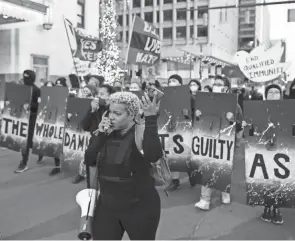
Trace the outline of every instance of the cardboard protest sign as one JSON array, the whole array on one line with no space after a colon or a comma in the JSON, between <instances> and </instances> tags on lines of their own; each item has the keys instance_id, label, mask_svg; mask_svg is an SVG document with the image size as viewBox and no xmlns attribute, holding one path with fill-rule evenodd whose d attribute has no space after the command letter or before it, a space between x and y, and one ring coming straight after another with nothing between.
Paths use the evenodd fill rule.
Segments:
<instances>
[{"instance_id":1,"label":"cardboard protest sign","mask_svg":"<svg viewBox=\"0 0 295 241\"><path fill-rule=\"evenodd\" d=\"M273 197L278 200L280 206L295 207L295 164L294 160L295 156L295 142L294 138L295 134L295 127L294 100L274 100L270 101L246 101L244 104L244 119L248 125L245 128L245 166L247 194L247 202L251 205L262 205L265 198Z\"/></svg>"},{"instance_id":2,"label":"cardboard protest sign","mask_svg":"<svg viewBox=\"0 0 295 241\"><path fill-rule=\"evenodd\" d=\"M51 157L55 157L60 158L62 151L62 146L64 134L64 126L66 118L66 109L68 94L68 88L62 87L41 87L41 101L39 104L38 112L33 140L33 153L36 154Z\"/></svg>"},{"instance_id":3,"label":"cardboard protest sign","mask_svg":"<svg viewBox=\"0 0 295 241\"><path fill-rule=\"evenodd\" d=\"M92 99L76 98L69 98L67 105L67 120L65 126L65 131L63 143L63 148L64 158L65 162L69 162L70 163L75 162L79 163L84 157L85 150L87 149L89 142L91 136L89 132L84 132L82 128L81 124L88 112Z\"/></svg>"},{"instance_id":4,"label":"cardboard protest sign","mask_svg":"<svg viewBox=\"0 0 295 241\"><path fill-rule=\"evenodd\" d=\"M31 104L32 88L28 86L12 83L6 83L5 90L5 106L3 112L1 121L1 125L0 146L10 149L15 151L26 150L29 125L30 111L27 111L25 107Z\"/></svg>"},{"instance_id":5,"label":"cardboard protest sign","mask_svg":"<svg viewBox=\"0 0 295 241\"><path fill-rule=\"evenodd\" d=\"M163 148L167 155L170 165L171 172L172 171L186 172L188 169L188 164L190 160L191 152L192 129L190 92L188 86L181 86L177 87L168 87L164 89L164 96L161 101L158 120L158 127L159 135ZM180 97L181 95L181 101L179 97Z\"/></svg>"},{"instance_id":6,"label":"cardboard protest sign","mask_svg":"<svg viewBox=\"0 0 295 241\"><path fill-rule=\"evenodd\" d=\"M235 143L235 131L236 127L235 122L235 118L237 106L237 96L232 94L209 93L199 92L195 97L195 111L201 113L201 115L195 119L193 131L191 158L191 167L198 172L202 172L202 185L217 189L226 192L230 192L231 181ZM232 115L233 119L229 120L227 115Z\"/></svg>"},{"instance_id":7,"label":"cardboard protest sign","mask_svg":"<svg viewBox=\"0 0 295 241\"><path fill-rule=\"evenodd\" d=\"M241 70L246 77L252 81L256 82L260 82L260 83L269 81L274 79L278 77L284 73L290 65L290 63L281 63L283 53L284 53L285 46L281 40L275 44L271 46L271 45L264 44L260 45L252 50L250 54L245 51L241 51L237 52L235 57L238 64Z\"/></svg>"},{"instance_id":8,"label":"cardboard protest sign","mask_svg":"<svg viewBox=\"0 0 295 241\"><path fill-rule=\"evenodd\" d=\"M133 25L132 33L129 45L127 57L126 61L130 64L143 65L151 66L156 64L160 60L161 44L160 38L157 32L157 28L153 25L136 16L134 20Z\"/></svg>"}]
</instances>

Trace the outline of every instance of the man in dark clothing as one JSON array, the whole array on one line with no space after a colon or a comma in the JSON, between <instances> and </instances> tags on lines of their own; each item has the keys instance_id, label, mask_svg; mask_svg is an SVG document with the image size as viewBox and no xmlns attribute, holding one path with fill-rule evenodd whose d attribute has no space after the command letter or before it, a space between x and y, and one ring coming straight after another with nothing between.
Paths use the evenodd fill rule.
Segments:
<instances>
[{"instance_id":1,"label":"man in dark clothing","mask_svg":"<svg viewBox=\"0 0 295 241\"><path fill-rule=\"evenodd\" d=\"M291 85L290 84L289 95L289 99L295 99L295 81L294 79Z\"/></svg>"},{"instance_id":2,"label":"man in dark clothing","mask_svg":"<svg viewBox=\"0 0 295 241\"><path fill-rule=\"evenodd\" d=\"M23 80L25 85L32 87L32 95L30 107L29 129L28 132L27 145L26 150L22 151L22 159L15 173L21 173L27 170L28 169L27 165L28 161L30 148L32 148L33 137L34 133L35 124L37 116L38 108L38 100L40 97L40 90L35 84L34 85L36 76L35 77L35 72L31 70L25 70L23 73Z\"/></svg>"},{"instance_id":3,"label":"man in dark clothing","mask_svg":"<svg viewBox=\"0 0 295 241\"><path fill-rule=\"evenodd\" d=\"M102 85L99 90L98 94L98 98L93 99L91 103L91 107L90 107L88 112L82 122L82 127L84 131L90 132L93 137L93 132L96 131L101 120L103 114L108 108L106 101L106 100L111 94L115 93L115 89L112 86L108 85ZM73 179L73 184L75 184L79 183L84 180L85 180L85 167L83 163L84 161L83 159L80 165L79 172Z\"/></svg>"}]
</instances>

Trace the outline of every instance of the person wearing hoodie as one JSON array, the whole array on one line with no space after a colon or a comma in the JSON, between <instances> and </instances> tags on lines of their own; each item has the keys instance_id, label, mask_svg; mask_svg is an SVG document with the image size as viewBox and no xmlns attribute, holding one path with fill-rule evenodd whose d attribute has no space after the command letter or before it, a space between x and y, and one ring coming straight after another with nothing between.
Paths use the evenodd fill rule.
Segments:
<instances>
[{"instance_id":1,"label":"person wearing hoodie","mask_svg":"<svg viewBox=\"0 0 295 241\"><path fill-rule=\"evenodd\" d=\"M59 77L55 82L55 83L50 82L50 81L45 83L44 86L51 87L55 86L60 87L67 87L66 80L64 77ZM55 157L54 160L55 166L49 174L51 176L55 175L61 172L61 164L60 159ZM43 162L43 158L44 156L39 155L39 157L37 163L40 164Z\"/></svg>"},{"instance_id":2,"label":"person wearing hoodie","mask_svg":"<svg viewBox=\"0 0 295 241\"><path fill-rule=\"evenodd\" d=\"M170 184L167 189L167 190L172 191L174 191L179 188L180 184L180 179L179 181L180 173L178 172L171 172L172 180ZM176 75L171 75L168 80L168 87L177 86L181 86L183 85L183 81L180 75L174 74Z\"/></svg>"},{"instance_id":3,"label":"person wearing hoodie","mask_svg":"<svg viewBox=\"0 0 295 241\"><path fill-rule=\"evenodd\" d=\"M196 207L202 210L209 210L210 208L212 191L213 189L206 186L202 186L201 191L201 196L200 201L195 204L195 208ZM213 85L213 93L230 93L230 83L228 79L221 76L215 76L215 81ZM240 106L237 103L236 122L236 133L237 133L243 130L242 125L243 118L243 114ZM222 192L222 203L225 204L230 204L231 201L230 194L226 192ZM235 114L229 112L227 115L226 115L229 121L234 121ZM195 116L200 118L202 114L200 110L196 110Z\"/></svg>"},{"instance_id":4,"label":"person wearing hoodie","mask_svg":"<svg viewBox=\"0 0 295 241\"><path fill-rule=\"evenodd\" d=\"M26 150L22 151L22 159L15 173L21 173L27 170L28 168L27 163L28 165L29 154L31 147L32 149L33 142L33 138L36 120L37 116L38 108L38 98L39 100L41 94L40 90L35 84L36 76L34 71L32 70L25 70L23 73L23 79L24 85L28 86L32 88L32 96L30 106L29 128L28 133L27 146Z\"/></svg>"},{"instance_id":5,"label":"person wearing hoodie","mask_svg":"<svg viewBox=\"0 0 295 241\"><path fill-rule=\"evenodd\" d=\"M110 95L116 92L114 88L112 86L108 85L102 85L99 90L97 97L99 97L92 100L91 105L86 116L85 117L82 121L81 125L82 125L83 130L91 133L91 136L93 136L93 132L96 131L101 120L103 114L108 108L107 100ZM72 182L73 184L77 184L85 180L86 175L86 171L83 159L80 164L78 173L74 178Z\"/></svg>"}]
</instances>

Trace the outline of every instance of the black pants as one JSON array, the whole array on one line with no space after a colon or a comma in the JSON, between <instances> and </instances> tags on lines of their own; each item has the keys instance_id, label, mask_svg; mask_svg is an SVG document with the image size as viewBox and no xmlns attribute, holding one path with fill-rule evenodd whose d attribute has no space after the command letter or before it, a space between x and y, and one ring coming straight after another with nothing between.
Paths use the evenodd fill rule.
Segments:
<instances>
[{"instance_id":1,"label":"black pants","mask_svg":"<svg viewBox=\"0 0 295 241\"><path fill-rule=\"evenodd\" d=\"M95 212L93 224L93 240L121 240L123 236L125 231L126 231L131 241L132 240L155 240L158 226L160 218L161 207L159 195L155 188L151 190L146 192L144 196L139 201L124 208L112 208L100 198L99 199ZM122 201L117 199L116 201L119 203Z\"/></svg>"},{"instance_id":2,"label":"black pants","mask_svg":"<svg viewBox=\"0 0 295 241\"><path fill-rule=\"evenodd\" d=\"M29 157L29 149L30 151L29 147L27 150L22 152L22 163L23 165L27 165ZM60 159L56 158L54 158L55 165L56 167L60 167ZM39 155L39 160L43 159L43 156Z\"/></svg>"}]
</instances>

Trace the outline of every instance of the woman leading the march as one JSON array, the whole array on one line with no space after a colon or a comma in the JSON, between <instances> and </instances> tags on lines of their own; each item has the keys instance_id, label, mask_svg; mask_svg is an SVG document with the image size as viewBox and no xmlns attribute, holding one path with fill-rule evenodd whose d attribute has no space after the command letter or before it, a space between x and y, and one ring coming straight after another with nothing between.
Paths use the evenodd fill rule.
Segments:
<instances>
[{"instance_id":1,"label":"woman leading the march","mask_svg":"<svg viewBox=\"0 0 295 241\"><path fill-rule=\"evenodd\" d=\"M100 152L101 157L98 166L98 173L100 185L100 194L94 216L93 227L93 240L121 240L125 231L131 240L155 240L156 232L158 227L160 216L160 198L154 186L154 180L151 174L151 163L155 163L162 157L163 153L158 133L157 122L157 109L156 98L151 102L146 92L142 99L142 104L135 94L128 92L118 92L110 96L109 101L109 112L104 114L98 128L98 134L92 138L92 141L85 153L85 162L90 165L96 165L97 154ZM140 110L141 104L145 122L144 126L138 124L137 120Z\"/></svg>"}]
</instances>

